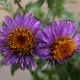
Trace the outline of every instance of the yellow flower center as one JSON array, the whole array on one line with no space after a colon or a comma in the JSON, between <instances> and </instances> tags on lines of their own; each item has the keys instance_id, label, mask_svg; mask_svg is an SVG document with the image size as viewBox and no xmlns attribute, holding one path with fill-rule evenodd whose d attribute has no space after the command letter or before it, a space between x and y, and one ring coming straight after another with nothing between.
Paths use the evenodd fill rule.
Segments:
<instances>
[{"instance_id":1,"label":"yellow flower center","mask_svg":"<svg viewBox=\"0 0 80 80\"><path fill-rule=\"evenodd\" d=\"M73 41L70 37L66 36L67 37L59 37L51 44L50 48L52 55L53 58L57 60L60 60L70 56L76 48L76 42L75 44L74 39Z\"/></svg>"},{"instance_id":2,"label":"yellow flower center","mask_svg":"<svg viewBox=\"0 0 80 80\"><path fill-rule=\"evenodd\" d=\"M11 48L12 52L20 53L18 54L21 55L28 54L32 52L34 47L35 47L36 43L36 39L32 32L30 30L26 29L19 27L21 28L17 28L10 33L7 38L7 45L5 45L9 48Z\"/></svg>"}]
</instances>

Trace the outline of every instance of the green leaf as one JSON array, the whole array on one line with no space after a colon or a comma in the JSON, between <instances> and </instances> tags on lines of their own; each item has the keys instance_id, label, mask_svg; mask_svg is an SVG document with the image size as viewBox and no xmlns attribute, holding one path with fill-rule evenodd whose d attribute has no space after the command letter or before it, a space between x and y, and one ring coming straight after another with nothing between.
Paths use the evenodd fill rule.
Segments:
<instances>
[{"instance_id":1,"label":"green leaf","mask_svg":"<svg viewBox=\"0 0 80 80\"><path fill-rule=\"evenodd\" d=\"M12 12L13 12L12 4L10 3L6 0L0 0L0 4L4 6L4 9L2 10L5 10L11 13Z\"/></svg>"},{"instance_id":2,"label":"green leaf","mask_svg":"<svg viewBox=\"0 0 80 80\"><path fill-rule=\"evenodd\" d=\"M69 76L71 80L80 80L80 68L79 70L80 66L79 64L79 68L77 67L76 66L76 65L68 63L67 70Z\"/></svg>"},{"instance_id":3,"label":"green leaf","mask_svg":"<svg viewBox=\"0 0 80 80\"><path fill-rule=\"evenodd\" d=\"M65 0L56 0L55 10L55 14L60 17L64 11L64 5L63 7L64 1Z\"/></svg>"},{"instance_id":4,"label":"green leaf","mask_svg":"<svg viewBox=\"0 0 80 80\"><path fill-rule=\"evenodd\" d=\"M36 71L30 71L31 75L33 76L33 80L43 80L43 78L42 78L38 75L38 71L34 70Z\"/></svg>"},{"instance_id":5,"label":"green leaf","mask_svg":"<svg viewBox=\"0 0 80 80\"><path fill-rule=\"evenodd\" d=\"M1 68L4 64L3 65L2 60L0 60L0 66ZM3 57L2 53L0 53L0 57Z\"/></svg>"},{"instance_id":6,"label":"green leaf","mask_svg":"<svg viewBox=\"0 0 80 80\"><path fill-rule=\"evenodd\" d=\"M46 14L45 23L48 24L49 24L51 19L53 15L53 14L51 9L48 9L48 13Z\"/></svg>"},{"instance_id":7,"label":"green leaf","mask_svg":"<svg viewBox=\"0 0 80 80\"><path fill-rule=\"evenodd\" d=\"M6 25L4 21L0 24L2 24L2 26L6 26Z\"/></svg>"},{"instance_id":8,"label":"green leaf","mask_svg":"<svg viewBox=\"0 0 80 80\"><path fill-rule=\"evenodd\" d=\"M2 61L0 61L0 66L1 68L4 64L3 65Z\"/></svg>"},{"instance_id":9,"label":"green leaf","mask_svg":"<svg viewBox=\"0 0 80 80\"><path fill-rule=\"evenodd\" d=\"M39 59L36 64L37 64L37 68L40 69L46 64L47 64L48 61L44 61L41 59Z\"/></svg>"},{"instance_id":10,"label":"green leaf","mask_svg":"<svg viewBox=\"0 0 80 80\"><path fill-rule=\"evenodd\" d=\"M52 9L54 6L55 0L47 0L48 8Z\"/></svg>"},{"instance_id":11,"label":"green leaf","mask_svg":"<svg viewBox=\"0 0 80 80\"><path fill-rule=\"evenodd\" d=\"M73 14L72 14L68 12L64 11L62 17L68 20L74 20Z\"/></svg>"},{"instance_id":12,"label":"green leaf","mask_svg":"<svg viewBox=\"0 0 80 80\"><path fill-rule=\"evenodd\" d=\"M13 64L11 67L11 74L14 75L15 71L17 71L19 67L18 68L18 64Z\"/></svg>"},{"instance_id":13,"label":"green leaf","mask_svg":"<svg viewBox=\"0 0 80 80\"><path fill-rule=\"evenodd\" d=\"M62 17L61 16L64 11L64 5L63 7L64 0L47 0L48 8L51 9L51 10L53 14L53 19L56 15L58 17Z\"/></svg>"},{"instance_id":14,"label":"green leaf","mask_svg":"<svg viewBox=\"0 0 80 80\"><path fill-rule=\"evenodd\" d=\"M36 8L41 7L44 2L44 0L38 0L37 2L33 3L31 2L27 4L29 5L26 5L25 10L28 11L30 9L35 7Z\"/></svg>"},{"instance_id":15,"label":"green leaf","mask_svg":"<svg viewBox=\"0 0 80 80\"><path fill-rule=\"evenodd\" d=\"M55 69L56 73L59 77L59 80L68 80L69 78L66 68L63 64L60 64L56 63L55 65Z\"/></svg>"},{"instance_id":16,"label":"green leaf","mask_svg":"<svg viewBox=\"0 0 80 80\"><path fill-rule=\"evenodd\" d=\"M10 4L9 2L8 5L6 9L7 11L12 12L13 11L12 6L11 2Z\"/></svg>"},{"instance_id":17,"label":"green leaf","mask_svg":"<svg viewBox=\"0 0 80 80\"><path fill-rule=\"evenodd\" d=\"M7 4L7 0L0 0L0 4L2 5L6 5Z\"/></svg>"},{"instance_id":18,"label":"green leaf","mask_svg":"<svg viewBox=\"0 0 80 80\"><path fill-rule=\"evenodd\" d=\"M41 7L40 8L36 8L33 12L35 14L36 18L40 20L41 21L45 20L44 19L44 14Z\"/></svg>"}]
</instances>

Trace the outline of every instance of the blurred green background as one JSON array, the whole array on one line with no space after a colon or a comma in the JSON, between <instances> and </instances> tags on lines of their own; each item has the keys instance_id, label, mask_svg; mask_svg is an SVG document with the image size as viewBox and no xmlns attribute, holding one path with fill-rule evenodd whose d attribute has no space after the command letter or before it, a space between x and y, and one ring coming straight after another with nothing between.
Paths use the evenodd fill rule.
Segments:
<instances>
[{"instance_id":1,"label":"blurred green background","mask_svg":"<svg viewBox=\"0 0 80 80\"><path fill-rule=\"evenodd\" d=\"M51 23L52 21L63 20L72 20L78 23L79 25L80 21L80 0L22 0L18 3L22 6L20 7L17 3L16 4L14 0L0 0L0 25L2 25L4 16L8 16L7 15L14 17L16 13L18 13L23 16L24 15L23 12L32 12L33 15L35 15L35 17L46 25ZM21 80L80 80L80 54L75 54L73 57L66 62L62 64L54 63L53 67L52 65L51 67L46 60L46 62L44 62L40 59L36 59L37 63L37 65L35 69L31 70L26 69L25 71L22 71L15 66L12 68L9 67L11 66L2 66L2 64L0 64L0 79L3 80L18 80L16 79ZM0 57L0 61L2 58L3 57ZM80 52L76 52L79 53L80 53ZM14 72L16 71L16 73ZM15 76L14 74L15 73Z\"/></svg>"}]
</instances>

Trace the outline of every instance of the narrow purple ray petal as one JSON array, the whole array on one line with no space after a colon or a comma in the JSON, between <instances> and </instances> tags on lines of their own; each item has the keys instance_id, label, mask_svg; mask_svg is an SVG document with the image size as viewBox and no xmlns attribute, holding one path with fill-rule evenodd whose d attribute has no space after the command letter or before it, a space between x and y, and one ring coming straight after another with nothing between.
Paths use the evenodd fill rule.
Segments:
<instances>
[{"instance_id":1,"label":"narrow purple ray petal","mask_svg":"<svg viewBox=\"0 0 80 80\"><path fill-rule=\"evenodd\" d=\"M15 18L14 19L16 28L17 27L24 27L23 23L23 19L21 15L20 17L17 13Z\"/></svg>"},{"instance_id":2,"label":"narrow purple ray petal","mask_svg":"<svg viewBox=\"0 0 80 80\"><path fill-rule=\"evenodd\" d=\"M32 28L32 30L34 33L38 33L37 32L40 28L40 21L37 21Z\"/></svg>"},{"instance_id":3,"label":"narrow purple ray petal","mask_svg":"<svg viewBox=\"0 0 80 80\"><path fill-rule=\"evenodd\" d=\"M77 33L73 38L73 39L76 43L78 46L80 43L80 33Z\"/></svg>"},{"instance_id":4,"label":"narrow purple ray petal","mask_svg":"<svg viewBox=\"0 0 80 80\"><path fill-rule=\"evenodd\" d=\"M27 56L26 59L26 65L30 67L32 70L32 67L35 67L35 63L32 59L31 57Z\"/></svg>"},{"instance_id":5,"label":"narrow purple ray petal","mask_svg":"<svg viewBox=\"0 0 80 80\"><path fill-rule=\"evenodd\" d=\"M24 56L21 56L19 59L19 65L22 70L24 70L26 66L25 65L25 60Z\"/></svg>"},{"instance_id":6,"label":"narrow purple ray petal","mask_svg":"<svg viewBox=\"0 0 80 80\"><path fill-rule=\"evenodd\" d=\"M4 59L3 58L2 63L6 64L7 65L11 63L13 58L13 55L11 54L9 55Z\"/></svg>"},{"instance_id":7,"label":"narrow purple ray petal","mask_svg":"<svg viewBox=\"0 0 80 80\"><path fill-rule=\"evenodd\" d=\"M7 50L2 53L6 56L10 54L10 50Z\"/></svg>"},{"instance_id":8,"label":"narrow purple ray petal","mask_svg":"<svg viewBox=\"0 0 80 80\"><path fill-rule=\"evenodd\" d=\"M5 17L5 20L4 20L8 28L6 28L10 30L13 29L14 25L14 20L10 17L9 16Z\"/></svg>"},{"instance_id":9,"label":"narrow purple ray petal","mask_svg":"<svg viewBox=\"0 0 80 80\"><path fill-rule=\"evenodd\" d=\"M24 26L28 26L27 25L31 19L32 18L32 14L26 13L26 15L24 17Z\"/></svg>"}]
</instances>

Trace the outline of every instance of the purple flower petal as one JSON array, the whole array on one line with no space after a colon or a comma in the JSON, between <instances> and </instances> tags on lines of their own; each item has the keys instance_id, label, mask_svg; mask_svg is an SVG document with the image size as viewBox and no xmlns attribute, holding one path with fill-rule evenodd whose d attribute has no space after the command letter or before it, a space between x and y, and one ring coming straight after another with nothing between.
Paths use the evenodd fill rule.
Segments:
<instances>
[{"instance_id":1,"label":"purple flower petal","mask_svg":"<svg viewBox=\"0 0 80 80\"><path fill-rule=\"evenodd\" d=\"M26 59L26 65L30 67L32 70L32 67L35 67L35 63L32 59L31 57L27 56Z\"/></svg>"},{"instance_id":2,"label":"purple flower petal","mask_svg":"<svg viewBox=\"0 0 80 80\"><path fill-rule=\"evenodd\" d=\"M33 14L26 13L26 15L24 17L24 26L28 26L27 25L31 19L32 18L33 20L32 15Z\"/></svg>"},{"instance_id":3,"label":"purple flower petal","mask_svg":"<svg viewBox=\"0 0 80 80\"><path fill-rule=\"evenodd\" d=\"M77 33L73 38L73 39L76 43L78 46L80 43L80 33Z\"/></svg>"},{"instance_id":4,"label":"purple flower petal","mask_svg":"<svg viewBox=\"0 0 80 80\"><path fill-rule=\"evenodd\" d=\"M49 58L50 57L50 53L49 49L41 49L43 50L38 50L38 56L40 56L43 60L44 58L44 60Z\"/></svg>"},{"instance_id":5,"label":"purple flower petal","mask_svg":"<svg viewBox=\"0 0 80 80\"><path fill-rule=\"evenodd\" d=\"M9 30L13 29L14 25L14 20L10 17L9 16L5 17L5 20L4 20L7 26L8 31Z\"/></svg>"},{"instance_id":6,"label":"purple flower petal","mask_svg":"<svg viewBox=\"0 0 80 80\"><path fill-rule=\"evenodd\" d=\"M18 62L21 69L24 70L26 66L25 65L25 60L24 56L20 56L22 57L19 57L19 61Z\"/></svg>"},{"instance_id":7,"label":"purple flower petal","mask_svg":"<svg viewBox=\"0 0 80 80\"><path fill-rule=\"evenodd\" d=\"M24 27L23 23L23 19L21 15L20 17L17 13L15 18L14 19L16 28L17 27Z\"/></svg>"},{"instance_id":8,"label":"purple flower petal","mask_svg":"<svg viewBox=\"0 0 80 80\"><path fill-rule=\"evenodd\" d=\"M10 50L7 50L2 53L6 56L10 54Z\"/></svg>"},{"instance_id":9,"label":"purple flower petal","mask_svg":"<svg viewBox=\"0 0 80 80\"><path fill-rule=\"evenodd\" d=\"M2 64L3 63L7 65L11 64L13 57L12 53L11 55L10 53L6 58L2 60Z\"/></svg>"}]
</instances>

